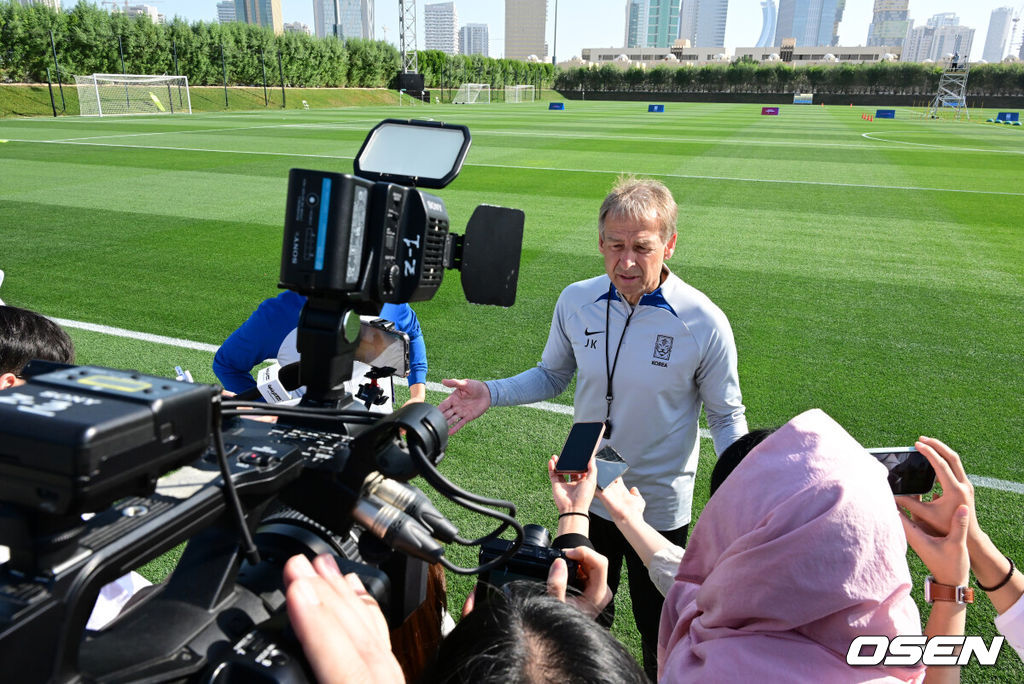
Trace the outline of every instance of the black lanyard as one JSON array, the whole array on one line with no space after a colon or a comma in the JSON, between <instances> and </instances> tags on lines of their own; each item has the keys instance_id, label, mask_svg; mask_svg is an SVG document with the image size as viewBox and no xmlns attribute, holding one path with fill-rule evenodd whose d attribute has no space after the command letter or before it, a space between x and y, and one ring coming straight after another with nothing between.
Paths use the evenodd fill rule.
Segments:
<instances>
[{"instance_id":1,"label":"black lanyard","mask_svg":"<svg viewBox=\"0 0 1024 684\"><path fill-rule=\"evenodd\" d=\"M626 319L623 331L620 337L613 362L609 360L610 314L610 304L614 287L610 284L606 306L606 330L605 347L607 384L606 395L607 408L606 415L604 438L610 438L612 430L610 419L611 406L614 397L612 387L612 383L623 340L632 316L639 305L632 307Z\"/></svg>"}]
</instances>

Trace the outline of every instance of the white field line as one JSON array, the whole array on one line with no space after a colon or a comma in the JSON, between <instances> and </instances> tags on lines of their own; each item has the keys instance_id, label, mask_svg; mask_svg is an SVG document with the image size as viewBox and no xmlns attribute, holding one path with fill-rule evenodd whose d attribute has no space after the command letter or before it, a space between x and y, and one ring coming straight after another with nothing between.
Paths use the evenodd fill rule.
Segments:
<instances>
[{"instance_id":1,"label":"white field line","mask_svg":"<svg viewBox=\"0 0 1024 684\"><path fill-rule=\"evenodd\" d=\"M591 169L475 163L464 165L470 167L525 170L532 171L552 171L562 173L581 173L611 175L631 174L643 176L697 180L708 180L751 183L797 185L808 185L830 187L968 194L1024 197L1024 192L1016 192L918 186L897 186L877 184L844 183L821 181L782 179L773 179L652 172L643 170L603 169ZM49 141L17 139L9 139L10 142L79 145L138 149L252 155L348 160L354 157L344 155L228 150L204 148L118 144L110 143Z\"/></svg>"},{"instance_id":2,"label":"white field line","mask_svg":"<svg viewBox=\"0 0 1024 684\"><path fill-rule=\"evenodd\" d=\"M887 143L893 145L906 145L931 148L949 151L962 152L999 153L1022 155L1024 151L1018 150L970 148L922 143L898 140L889 140L870 133L861 133L862 137L873 141Z\"/></svg>"},{"instance_id":3,"label":"white field line","mask_svg":"<svg viewBox=\"0 0 1024 684\"><path fill-rule=\"evenodd\" d=\"M52 318L55 322L64 327L80 329L118 337L213 353L217 351L219 346L177 338L135 331L109 326L58 318ZM969 475L969 479L977 487L1000 490L1024 495L1024 484L1000 479L974 475ZM525 407L565 415L573 415L573 407L544 401L521 405ZM450 394L453 390L439 383L427 382L426 386L429 391ZM711 439L711 433L705 428L700 428L701 439ZM394 380L397 384L406 385L407 381L403 378Z\"/></svg>"},{"instance_id":4,"label":"white field line","mask_svg":"<svg viewBox=\"0 0 1024 684\"><path fill-rule=\"evenodd\" d=\"M87 140L98 140L160 135L177 134L212 133L271 128L276 128L288 126L288 124L270 124L266 125L239 127L215 128L191 130L157 131L153 131L137 133L126 133L70 138L66 138L50 140L44 142L65 143L69 143Z\"/></svg>"}]
</instances>

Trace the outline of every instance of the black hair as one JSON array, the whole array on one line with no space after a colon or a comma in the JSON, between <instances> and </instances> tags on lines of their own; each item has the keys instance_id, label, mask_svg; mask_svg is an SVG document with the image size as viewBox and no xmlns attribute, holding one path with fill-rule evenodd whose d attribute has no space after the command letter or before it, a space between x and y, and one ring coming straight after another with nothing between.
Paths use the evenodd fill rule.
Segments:
<instances>
[{"instance_id":1,"label":"black hair","mask_svg":"<svg viewBox=\"0 0 1024 684\"><path fill-rule=\"evenodd\" d=\"M761 428L749 432L738 439L721 453L715 465L710 480L710 496L712 496L730 474L746 456L754 448L778 429L776 428Z\"/></svg>"},{"instance_id":2,"label":"black hair","mask_svg":"<svg viewBox=\"0 0 1024 684\"><path fill-rule=\"evenodd\" d=\"M543 593L545 585L541 583L516 582L505 586L507 593L493 591L481 602L484 586L477 586L477 602L472 612L464 618L442 643L435 662L422 681L443 683L466 682L499 682L511 684L564 683L648 683L643 671L624 646L613 637L609 631L575 607Z\"/></svg>"},{"instance_id":3,"label":"black hair","mask_svg":"<svg viewBox=\"0 0 1024 684\"><path fill-rule=\"evenodd\" d=\"M72 340L60 326L44 316L35 312L17 307L0 305L0 374L11 373L18 375L31 359L38 359L63 363L74 363L74 348Z\"/></svg>"}]
</instances>

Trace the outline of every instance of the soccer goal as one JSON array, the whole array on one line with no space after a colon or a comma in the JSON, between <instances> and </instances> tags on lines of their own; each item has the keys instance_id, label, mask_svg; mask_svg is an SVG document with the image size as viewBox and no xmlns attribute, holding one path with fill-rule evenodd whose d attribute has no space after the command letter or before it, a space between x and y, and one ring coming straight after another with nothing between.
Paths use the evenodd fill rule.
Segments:
<instances>
[{"instance_id":1,"label":"soccer goal","mask_svg":"<svg viewBox=\"0 0 1024 684\"><path fill-rule=\"evenodd\" d=\"M490 88L489 84L485 84L463 83L452 100L452 104L467 104L490 103Z\"/></svg>"},{"instance_id":2,"label":"soccer goal","mask_svg":"<svg viewBox=\"0 0 1024 684\"><path fill-rule=\"evenodd\" d=\"M85 116L107 116L116 115L176 113L192 113L187 76L126 75L122 74L75 75L80 107L80 115Z\"/></svg>"},{"instance_id":3,"label":"soccer goal","mask_svg":"<svg viewBox=\"0 0 1024 684\"><path fill-rule=\"evenodd\" d=\"M505 103L511 103L535 102L535 87L532 85L515 85L513 86L505 86Z\"/></svg>"}]
</instances>

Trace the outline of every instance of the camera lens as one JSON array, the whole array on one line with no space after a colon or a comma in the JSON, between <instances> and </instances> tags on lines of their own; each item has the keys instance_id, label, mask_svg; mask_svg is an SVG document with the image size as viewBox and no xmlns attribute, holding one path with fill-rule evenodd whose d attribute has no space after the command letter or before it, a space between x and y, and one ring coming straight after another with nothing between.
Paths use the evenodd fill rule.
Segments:
<instances>
[{"instance_id":1,"label":"camera lens","mask_svg":"<svg viewBox=\"0 0 1024 684\"><path fill-rule=\"evenodd\" d=\"M542 547L550 547L551 540L549 531L543 526L535 524L526 524L524 527L524 545L532 545Z\"/></svg>"}]
</instances>

